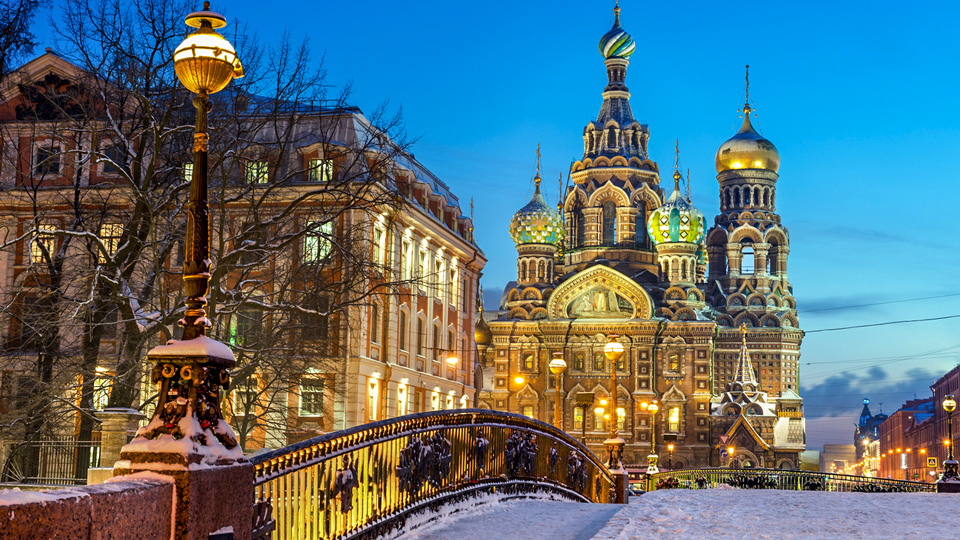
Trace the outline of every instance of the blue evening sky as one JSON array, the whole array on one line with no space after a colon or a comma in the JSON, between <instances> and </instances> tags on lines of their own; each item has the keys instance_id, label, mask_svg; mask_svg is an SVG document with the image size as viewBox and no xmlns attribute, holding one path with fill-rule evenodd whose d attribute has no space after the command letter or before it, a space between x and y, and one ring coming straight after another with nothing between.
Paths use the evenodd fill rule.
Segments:
<instances>
[{"instance_id":1,"label":"blue evening sky","mask_svg":"<svg viewBox=\"0 0 960 540\"><path fill-rule=\"evenodd\" d=\"M691 170L693 203L712 221L718 207L714 151L739 128L745 64L751 64L751 96L759 117L755 123L782 153L777 208L791 234L789 274L797 297L801 327L808 331L802 350L801 382L808 420L808 447L815 449L825 442L848 442L864 396L889 414L908 398L929 396L929 385L960 359L960 319L828 332L814 330L880 322L960 314L956 210L960 164L960 63L956 27L960 8L955 2L825 1L787 2L646 2L622 0L622 25L638 42L627 75L635 117L651 126L650 152L669 187L675 139L680 138L682 168ZM489 258L483 277L487 306L494 306L501 286L515 277L515 250L507 231L509 219L532 195L536 145L541 143L547 200L556 203L557 179L582 152L581 130L598 112L606 76L597 43L613 23L613 1L584 0L456 2L452 1L274 2L213 1L213 9L256 30L264 43L276 42L286 29L295 41L307 36L334 84L354 83L354 104L369 112L385 99L402 110L417 158L451 187L467 213L471 196L476 200L476 237Z\"/></svg>"}]
</instances>

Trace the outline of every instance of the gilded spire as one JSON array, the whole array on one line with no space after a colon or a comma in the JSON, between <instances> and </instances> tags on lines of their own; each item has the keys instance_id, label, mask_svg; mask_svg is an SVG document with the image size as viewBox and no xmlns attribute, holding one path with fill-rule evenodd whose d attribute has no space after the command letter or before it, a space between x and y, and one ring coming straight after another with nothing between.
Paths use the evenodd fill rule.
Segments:
<instances>
[{"instance_id":1,"label":"gilded spire","mask_svg":"<svg viewBox=\"0 0 960 540\"><path fill-rule=\"evenodd\" d=\"M675 186L674 190L678 192L680 188L679 186L680 180L682 176L680 172L679 151L679 139L676 139L675 148L675 155L676 153L675 162L675 171L673 177L675 181Z\"/></svg>"},{"instance_id":2,"label":"gilded spire","mask_svg":"<svg viewBox=\"0 0 960 540\"><path fill-rule=\"evenodd\" d=\"M563 197L563 175L561 171L558 180L558 197L557 208L562 217Z\"/></svg>"},{"instance_id":3,"label":"gilded spire","mask_svg":"<svg viewBox=\"0 0 960 540\"><path fill-rule=\"evenodd\" d=\"M537 158L536 167L536 174L534 179L536 188L536 192L539 193L540 191L539 187L541 182L540 169L541 154L540 149L540 143L538 143L537 148L536 154Z\"/></svg>"},{"instance_id":4,"label":"gilded spire","mask_svg":"<svg viewBox=\"0 0 960 540\"><path fill-rule=\"evenodd\" d=\"M472 233L474 226L475 221L474 214L474 201L473 197L471 197L470 202L470 232Z\"/></svg>"},{"instance_id":5,"label":"gilded spire","mask_svg":"<svg viewBox=\"0 0 960 540\"><path fill-rule=\"evenodd\" d=\"M743 109L744 115L749 115L752 109L749 103L750 102L749 89L749 65L746 65L745 86L745 103Z\"/></svg>"},{"instance_id":6,"label":"gilded spire","mask_svg":"<svg viewBox=\"0 0 960 540\"><path fill-rule=\"evenodd\" d=\"M685 197L688 203L692 203L690 192L690 171L688 167L686 178L685 193Z\"/></svg>"}]
</instances>

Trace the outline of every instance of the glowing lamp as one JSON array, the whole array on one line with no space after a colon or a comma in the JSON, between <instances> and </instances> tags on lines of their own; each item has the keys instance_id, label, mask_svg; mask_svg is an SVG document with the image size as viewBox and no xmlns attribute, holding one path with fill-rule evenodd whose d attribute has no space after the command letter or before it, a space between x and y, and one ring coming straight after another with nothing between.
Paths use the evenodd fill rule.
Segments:
<instances>
[{"instance_id":1,"label":"glowing lamp","mask_svg":"<svg viewBox=\"0 0 960 540\"><path fill-rule=\"evenodd\" d=\"M656 413L659 409L658 405L655 403L648 405L648 411L650 411L652 413Z\"/></svg>"},{"instance_id":2,"label":"glowing lamp","mask_svg":"<svg viewBox=\"0 0 960 540\"><path fill-rule=\"evenodd\" d=\"M459 359L457 355L451 352L447 356L445 360L448 365L452 367L454 367L458 365L459 361Z\"/></svg>"},{"instance_id":3,"label":"glowing lamp","mask_svg":"<svg viewBox=\"0 0 960 540\"><path fill-rule=\"evenodd\" d=\"M952 394L945 397L942 404L943 408L948 414L952 414L956 408L957 404L956 400Z\"/></svg>"},{"instance_id":4,"label":"glowing lamp","mask_svg":"<svg viewBox=\"0 0 960 540\"><path fill-rule=\"evenodd\" d=\"M604 354L609 361L616 362L621 357L624 351L624 348L622 344L616 341L617 337L615 334L610 334L610 342L605 345L604 350Z\"/></svg>"},{"instance_id":5,"label":"glowing lamp","mask_svg":"<svg viewBox=\"0 0 960 540\"><path fill-rule=\"evenodd\" d=\"M210 11L209 2L205 2L203 11L191 13L186 17L185 24L198 30L191 34L174 50L174 66L177 77L189 91L199 94L212 94L224 89L232 79L243 77L243 70L234 48L226 39L214 30L226 26L226 19L220 14Z\"/></svg>"},{"instance_id":6,"label":"glowing lamp","mask_svg":"<svg viewBox=\"0 0 960 540\"><path fill-rule=\"evenodd\" d=\"M601 399L600 402L600 404L604 406L608 404L608 401L605 399Z\"/></svg>"},{"instance_id":7,"label":"glowing lamp","mask_svg":"<svg viewBox=\"0 0 960 540\"><path fill-rule=\"evenodd\" d=\"M668 445L668 451L672 452L674 449L674 445L675 444L671 443L669 444Z\"/></svg>"},{"instance_id":8,"label":"glowing lamp","mask_svg":"<svg viewBox=\"0 0 960 540\"><path fill-rule=\"evenodd\" d=\"M600 414L604 413L604 409L602 407L598 407L594 409L594 411L595 413Z\"/></svg>"},{"instance_id":9,"label":"glowing lamp","mask_svg":"<svg viewBox=\"0 0 960 540\"><path fill-rule=\"evenodd\" d=\"M731 456L734 455L735 451L735 448L732 446L728 446L730 447L727 447L728 454Z\"/></svg>"},{"instance_id":10,"label":"glowing lamp","mask_svg":"<svg viewBox=\"0 0 960 540\"><path fill-rule=\"evenodd\" d=\"M555 353L553 357L549 362L548 367L552 373L556 376L564 372L567 367L567 364L563 358L561 353Z\"/></svg>"},{"instance_id":11,"label":"glowing lamp","mask_svg":"<svg viewBox=\"0 0 960 540\"><path fill-rule=\"evenodd\" d=\"M525 381L523 377L519 376L517 376L516 378L515 376L514 382L518 384L523 384Z\"/></svg>"}]
</instances>

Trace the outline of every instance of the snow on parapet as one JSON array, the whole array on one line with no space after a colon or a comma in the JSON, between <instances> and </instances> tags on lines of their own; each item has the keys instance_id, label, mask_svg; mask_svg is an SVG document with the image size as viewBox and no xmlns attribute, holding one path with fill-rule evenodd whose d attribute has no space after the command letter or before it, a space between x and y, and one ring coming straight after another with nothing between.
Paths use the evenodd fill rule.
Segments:
<instances>
[{"instance_id":1,"label":"snow on parapet","mask_svg":"<svg viewBox=\"0 0 960 540\"><path fill-rule=\"evenodd\" d=\"M205 468L219 463L243 460L243 452L239 445L227 450L217 439L216 432L225 433L235 440L236 436L229 424L221 418L216 424L204 429L192 414L188 414L179 420L178 425L184 437L178 439L169 434L161 434L155 439L147 439L142 435L156 429L163 421L156 416L145 426L139 429L136 437L122 448L121 455L132 453L147 453L170 454L180 456L187 465L173 468L194 469ZM132 463L130 468L135 469L139 468L136 463ZM155 470L155 463L148 467ZM202 439L207 444L200 444Z\"/></svg>"}]
</instances>

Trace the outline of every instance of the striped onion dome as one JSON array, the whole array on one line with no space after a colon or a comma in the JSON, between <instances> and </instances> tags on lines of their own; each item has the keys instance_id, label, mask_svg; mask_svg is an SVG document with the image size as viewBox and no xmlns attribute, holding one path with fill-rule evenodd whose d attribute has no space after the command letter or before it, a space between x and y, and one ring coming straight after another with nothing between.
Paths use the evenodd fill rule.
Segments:
<instances>
[{"instance_id":1,"label":"striped onion dome","mask_svg":"<svg viewBox=\"0 0 960 540\"><path fill-rule=\"evenodd\" d=\"M617 5L614 10L615 14L615 21L614 25L601 39L599 43L599 50L605 59L618 58L627 58L632 55L635 49L635 43L632 37L620 26L619 17L620 8Z\"/></svg>"}]
</instances>

